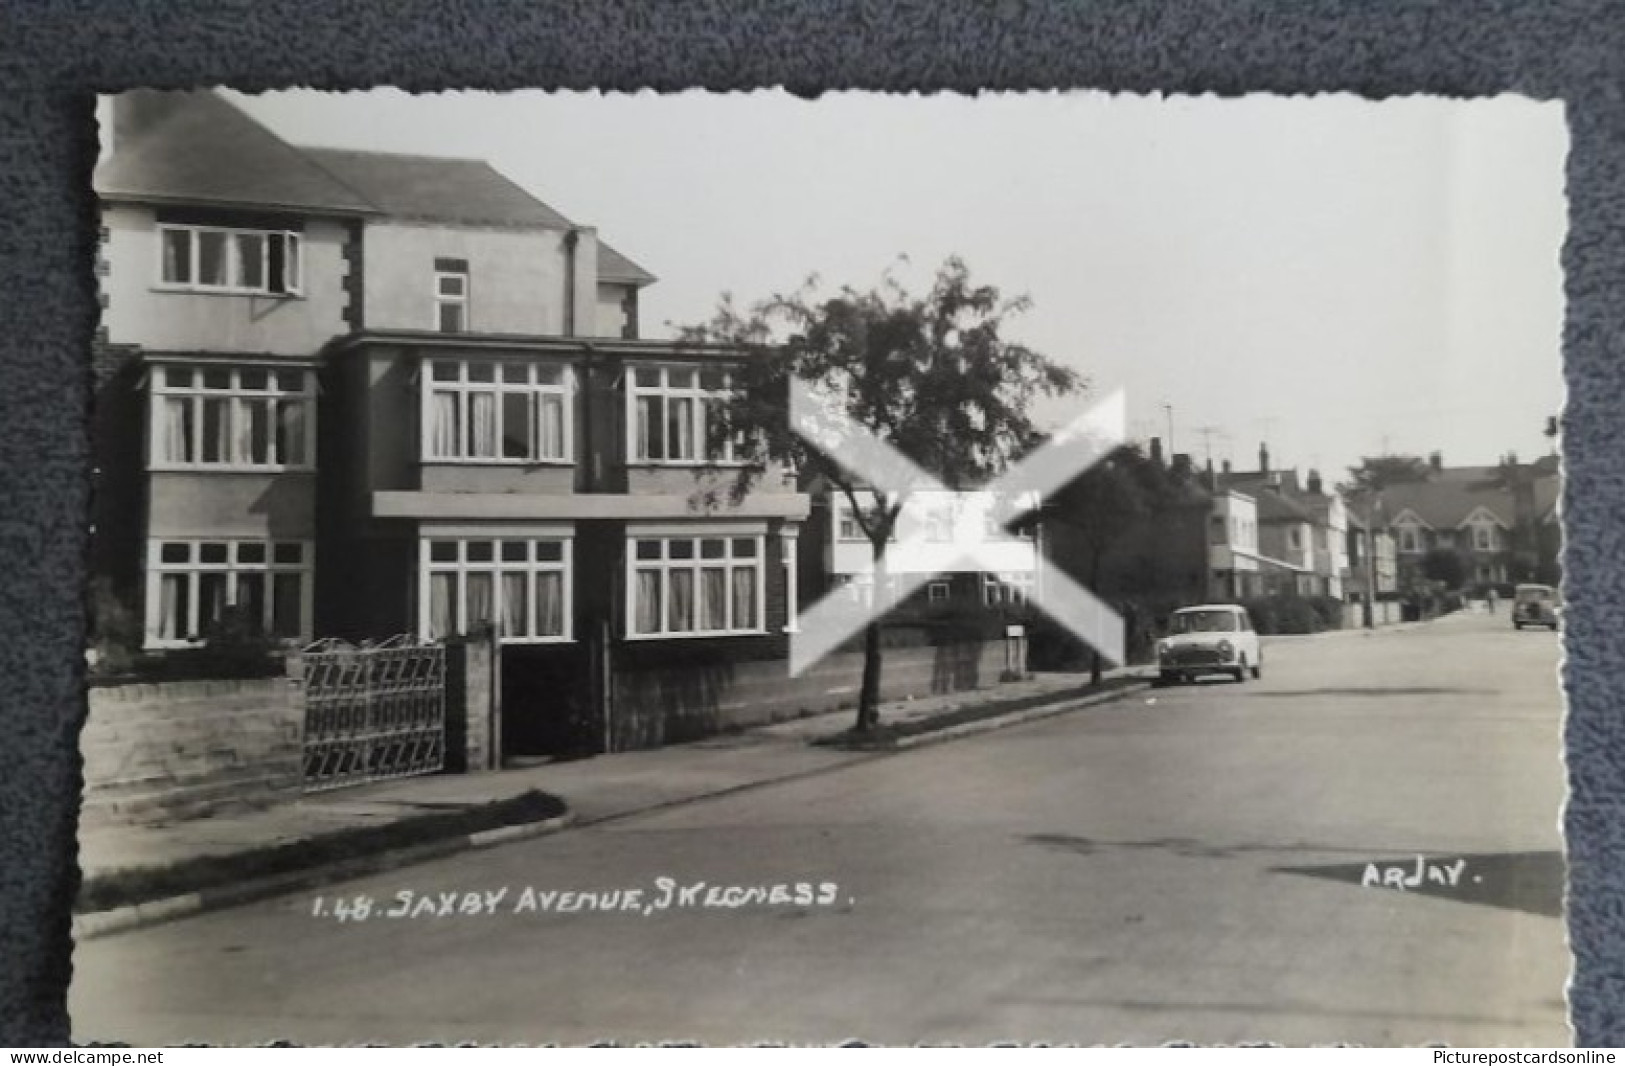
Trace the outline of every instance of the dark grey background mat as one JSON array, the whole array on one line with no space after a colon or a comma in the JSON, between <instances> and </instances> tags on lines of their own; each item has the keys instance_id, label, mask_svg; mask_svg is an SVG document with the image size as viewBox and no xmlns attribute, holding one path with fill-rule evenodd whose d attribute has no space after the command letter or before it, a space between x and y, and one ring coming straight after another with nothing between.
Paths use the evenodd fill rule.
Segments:
<instances>
[{"instance_id":1,"label":"dark grey background mat","mask_svg":"<svg viewBox=\"0 0 1625 1066\"><path fill-rule=\"evenodd\" d=\"M1374 97L1430 93L1460 97L1512 93L1565 101L1571 130L1564 354L1569 397L1565 414L1567 630L1569 923L1576 964L1569 996L1579 1046L1625 1045L1625 717L1617 694L1625 693L1625 190L1625 7L1610 3L1419 0L1083 3L1054 0L919 2L531 2L527 0L254 0L4 0L0 6L0 589L0 1045L64 1043L68 1034L64 987L70 976L69 904L76 886L73 833L78 797L77 735L82 714L82 571L88 510L89 342L97 313L91 266L96 227L87 192L95 148L91 92L219 84L244 88L638 88L955 90L1093 87L1142 92L1352 92Z\"/></svg>"}]
</instances>

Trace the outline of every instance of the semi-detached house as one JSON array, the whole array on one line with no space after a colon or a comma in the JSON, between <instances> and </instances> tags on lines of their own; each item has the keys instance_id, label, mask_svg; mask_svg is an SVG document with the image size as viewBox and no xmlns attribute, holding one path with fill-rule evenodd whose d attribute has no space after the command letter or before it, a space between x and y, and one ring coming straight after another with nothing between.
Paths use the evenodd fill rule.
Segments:
<instances>
[{"instance_id":1,"label":"semi-detached house","mask_svg":"<svg viewBox=\"0 0 1625 1066\"><path fill-rule=\"evenodd\" d=\"M735 353L639 338L638 294L653 276L482 162L292 146L215 93L132 92L104 105L104 156L94 180L102 204L100 261L104 316L98 339L96 568L140 620L149 651L198 644L228 616L291 643L321 638L448 637L491 623L502 637L515 691L550 690L560 701L604 699L575 691L607 668L607 654L657 665L663 656L761 658L783 654L782 634L795 615L795 540L808 500L774 470L738 503L709 490L728 477L729 455L712 453L707 423ZM504 722L517 735L558 725Z\"/></svg>"}]
</instances>

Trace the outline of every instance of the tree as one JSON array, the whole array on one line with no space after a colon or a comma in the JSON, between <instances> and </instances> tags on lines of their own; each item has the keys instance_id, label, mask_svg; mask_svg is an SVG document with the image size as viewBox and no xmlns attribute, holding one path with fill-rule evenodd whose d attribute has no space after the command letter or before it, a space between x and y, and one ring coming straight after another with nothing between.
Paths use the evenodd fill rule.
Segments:
<instances>
[{"instance_id":1,"label":"tree","mask_svg":"<svg viewBox=\"0 0 1625 1066\"><path fill-rule=\"evenodd\" d=\"M1080 551L1081 577L1090 588L1102 589L1103 567L1108 555L1152 513L1161 469L1132 446L1124 446L1068 484L1044 502L1043 513L1046 519L1068 529ZM1097 649L1091 653L1091 682L1098 685L1102 675L1102 658Z\"/></svg>"},{"instance_id":2,"label":"tree","mask_svg":"<svg viewBox=\"0 0 1625 1066\"><path fill-rule=\"evenodd\" d=\"M1360 465L1349 469L1350 480L1342 486L1345 493L1357 496L1373 495L1392 485L1418 483L1428 481L1432 474L1432 468L1426 459L1414 456L1380 456L1364 458Z\"/></svg>"},{"instance_id":3,"label":"tree","mask_svg":"<svg viewBox=\"0 0 1625 1066\"><path fill-rule=\"evenodd\" d=\"M1026 298L1007 299L993 286L973 283L966 265L955 256L940 268L928 293L915 295L888 273L871 292L847 287L820 297L816 278L792 295L775 295L743 309L727 295L710 321L683 329L682 342L728 346L742 354L727 396L709 426L712 443L733 440L738 471L731 483L732 496L739 500L772 463L787 463L805 477L829 486L846 498L874 555L879 595L884 551L905 501L903 494L879 492L796 434L785 413L792 378L821 393L847 418L886 442L950 489L961 490L985 482L1035 445L1040 433L1027 414L1034 399L1072 393L1082 384L1077 373L1002 335L1009 321L1030 307ZM870 730L877 724L881 653L880 624L871 621L864 633L864 665L855 730Z\"/></svg>"}]
</instances>

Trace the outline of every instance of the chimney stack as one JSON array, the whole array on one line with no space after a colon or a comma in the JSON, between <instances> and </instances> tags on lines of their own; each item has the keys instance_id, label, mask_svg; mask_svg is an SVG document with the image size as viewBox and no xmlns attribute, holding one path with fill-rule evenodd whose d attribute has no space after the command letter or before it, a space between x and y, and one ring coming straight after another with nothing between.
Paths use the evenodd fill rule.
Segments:
<instances>
[{"instance_id":1,"label":"chimney stack","mask_svg":"<svg viewBox=\"0 0 1625 1066\"><path fill-rule=\"evenodd\" d=\"M1442 471L1442 453L1439 451L1433 451L1429 457L1429 466L1434 472L1438 472Z\"/></svg>"},{"instance_id":2,"label":"chimney stack","mask_svg":"<svg viewBox=\"0 0 1625 1066\"><path fill-rule=\"evenodd\" d=\"M1310 495L1322 495L1322 480L1318 470L1311 469L1308 474L1307 481L1307 490Z\"/></svg>"},{"instance_id":3,"label":"chimney stack","mask_svg":"<svg viewBox=\"0 0 1625 1066\"><path fill-rule=\"evenodd\" d=\"M1261 443L1259 453L1260 472L1266 474L1270 472L1269 453L1266 445Z\"/></svg>"},{"instance_id":4,"label":"chimney stack","mask_svg":"<svg viewBox=\"0 0 1625 1066\"><path fill-rule=\"evenodd\" d=\"M1149 442L1150 458L1152 462L1160 467L1163 463L1163 454L1162 441L1160 437L1152 437Z\"/></svg>"},{"instance_id":5,"label":"chimney stack","mask_svg":"<svg viewBox=\"0 0 1625 1066\"><path fill-rule=\"evenodd\" d=\"M1172 456L1171 471L1175 476L1183 478L1189 475L1193 471L1190 454L1180 453Z\"/></svg>"},{"instance_id":6,"label":"chimney stack","mask_svg":"<svg viewBox=\"0 0 1625 1066\"><path fill-rule=\"evenodd\" d=\"M1222 460L1222 473L1227 476L1232 473L1232 462L1228 459Z\"/></svg>"}]
</instances>

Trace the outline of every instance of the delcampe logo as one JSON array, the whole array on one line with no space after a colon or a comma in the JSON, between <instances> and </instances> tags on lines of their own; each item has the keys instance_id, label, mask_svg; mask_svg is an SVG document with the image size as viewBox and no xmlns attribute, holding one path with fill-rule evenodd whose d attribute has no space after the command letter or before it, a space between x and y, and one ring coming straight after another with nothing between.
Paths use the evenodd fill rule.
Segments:
<instances>
[{"instance_id":1,"label":"delcampe logo","mask_svg":"<svg viewBox=\"0 0 1625 1066\"><path fill-rule=\"evenodd\" d=\"M859 574L869 578L876 593L864 602L832 594L800 613L791 640L791 674L801 674L884 614L893 601L880 590L890 588L899 603L938 575L958 571L999 571L999 540L988 533L1005 519L1024 513L1110 455L1126 438L1126 403L1120 390L1082 413L1035 452L980 490L955 493L799 381L791 380L790 413L794 431L865 484L868 490L901 507L896 528L909 534L886 549L877 563L867 559ZM1032 592L1032 603L1108 660L1121 664L1124 657L1124 625L1120 616L1056 568L1047 568ZM955 518L947 545L920 532L930 524L925 509L951 497ZM929 566L914 565L921 557L932 560Z\"/></svg>"}]
</instances>

